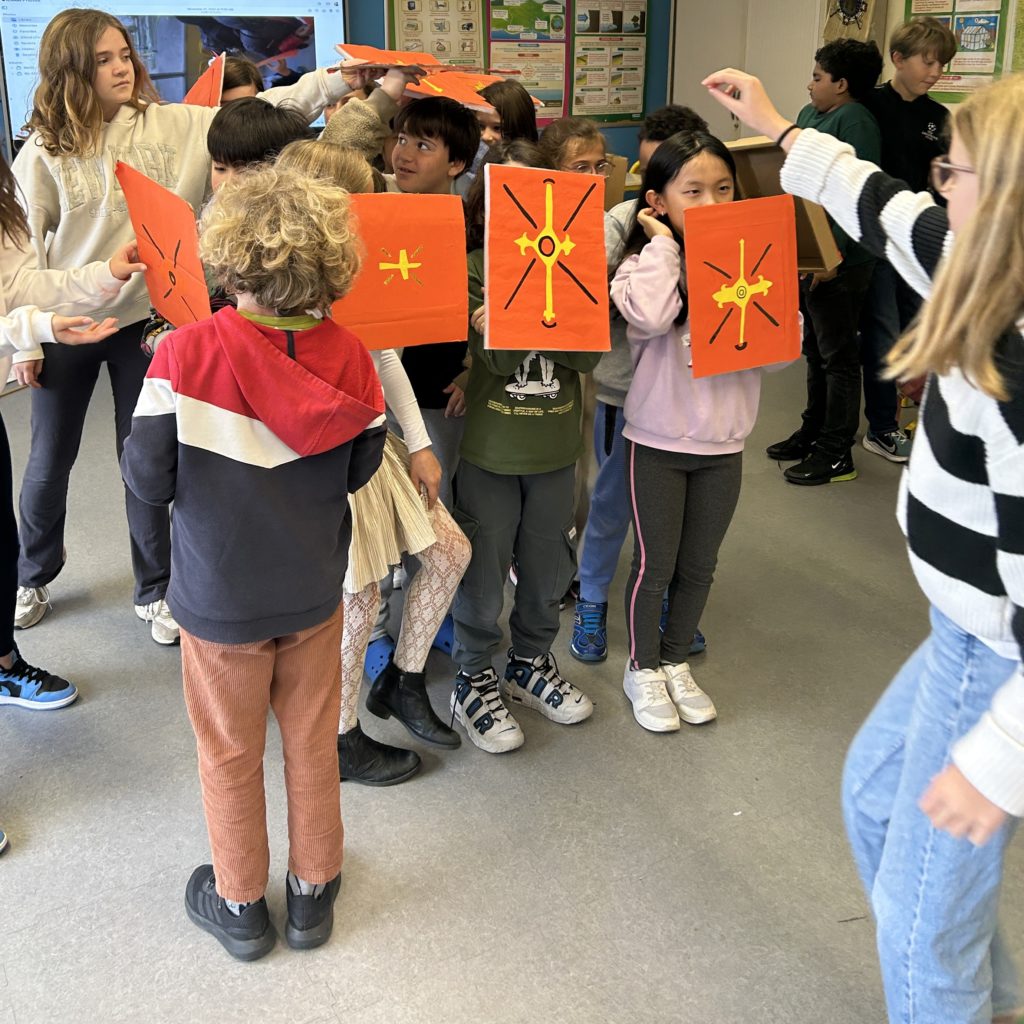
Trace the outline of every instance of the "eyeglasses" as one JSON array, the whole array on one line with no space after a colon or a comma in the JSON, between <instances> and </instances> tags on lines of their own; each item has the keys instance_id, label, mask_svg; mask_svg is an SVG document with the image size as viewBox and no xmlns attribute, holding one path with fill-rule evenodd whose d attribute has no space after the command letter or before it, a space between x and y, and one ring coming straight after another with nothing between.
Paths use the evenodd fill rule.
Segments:
<instances>
[{"instance_id":1,"label":"eyeglasses","mask_svg":"<svg viewBox=\"0 0 1024 1024\"><path fill-rule=\"evenodd\" d=\"M600 161L594 164L588 163L576 163L565 169L572 173L600 175L606 177L610 176L612 169L612 164L607 161Z\"/></svg>"},{"instance_id":2,"label":"eyeglasses","mask_svg":"<svg viewBox=\"0 0 1024 1024\"><path fill-rule=\"evenodd\" d=\"M930 183L936 192L944 196L949 194L955 188L959 174L977 174L976 169L965 166L949 163L945 156L935 158L931 161L930 170Z\"/></svg>"}]
</instances>

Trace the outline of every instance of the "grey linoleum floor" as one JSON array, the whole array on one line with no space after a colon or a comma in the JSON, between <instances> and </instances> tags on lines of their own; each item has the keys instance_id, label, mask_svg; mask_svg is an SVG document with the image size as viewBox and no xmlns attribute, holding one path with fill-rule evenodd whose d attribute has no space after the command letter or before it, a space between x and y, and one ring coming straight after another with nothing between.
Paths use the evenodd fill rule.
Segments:
<instances>
[{"instance_id":1,"label":"grey linoleum floor","mask_svg":"<svg viewBox=\"0 0 1024 1024\"><path fill-rule=\"evenodd\" d=\"M83 696L74 707L47 715L7 709L0 716L0 821L12 840L0 863L0 1024L151 1022L293 1022L297 1024L619 1022L878 1024L884 1017L870 925L842 834L836 794L844 749L875 697L926 631L926 610L909 572L893 512L899 469L858 449L859 481L807 490L788 485L761 449L794 428L802 394L802 367L766 379L762 415L747 450L744 489L704 620L710 650L695 660L695 674L720 707L718 722L664 737L637 728L621 691L623 632L620 613L611 617L612 658L602 667L580 667L568 656L569 610L556 649L566 674L593 695L598 708L590 722L564 729L524 712L525 748L494 758L467 744L449 755L423 750L425 770L409 783L389 790L343 787L347 851L333 939L304 955L282 945L258 964L239 965L187 921L182 906L184 884L193 866L208 859L191 732L182 705L177 650L157 647L132 612L127 540L113 450L111 404L101 381L71 486L67 568L52 588L55 613L19 638L27 656L77 680ZM266 762L273 855L270 909L279 922L284 912L285 816L279 745L272 725ZM19 475L27 452L28 395L1 400ZM1021 854L1012 852L1005 894L1010 940L1021 948ZM435 654L429 666L435 701L443 702L451 667ZM401 742L402 727L370 718L366 727L379 737Z\"/></svg>"}]
</instances>

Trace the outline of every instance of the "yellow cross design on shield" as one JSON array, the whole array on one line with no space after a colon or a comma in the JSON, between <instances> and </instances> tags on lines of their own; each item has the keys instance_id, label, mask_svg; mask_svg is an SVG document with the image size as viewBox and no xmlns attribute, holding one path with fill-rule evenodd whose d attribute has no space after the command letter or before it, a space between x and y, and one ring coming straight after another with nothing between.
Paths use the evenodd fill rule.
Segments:
<instances>
[{"instance_id":1,"label":"yellow cross design on shield","mask_svg":"<svg viewBox=\"0 0 1024 1024\"><path fill-rule=\"evenodd\" d=\"M735 346L737 350L744 350L748 344L745 335L747 306L751 304L777 327L778 323L756 300L756 296L766 296L774 283L766 280L763 275L758 275L756 282L752 283L747 280L745 268L745 238L739 240L740 250L740 268L738 277L733 284L723 286L711 296L721 309L727 303L731 303L740 309L739 343ZM713 343L733 311L731 309L710 339L710 343ZM769 244L753 269L751 276L757 271L771 247ZM706 261L706 265L727 277L731 276Z\"/></svg>"},{"instance_id":2,"label":"yellow cross design on shield","mask_svg":"<svg viewBox=\"0 0 1024 1024\"><path fill-rule=\"evenodd\" d=\"M554 225L554 181L545 178L545 222L543 227L538 227L537 223L512 192L507 184L502 187L537 233L532 239L525 231L515 242L524 257L530 249L534 255L504 307L509 307L539 259L545 268L545 304L540 324L546 328L556 328L557 322L554 305L553 270L557 265L596 306L597 300L572 271L561 260L577 247L568 234L568 229L596 187L596 183L591 184L562 229L562 238L556 233Z\"/></svg>"},{"instance_id":3,"label":"yellow cross design on shield","mask_svg":"<svg viewBox=\"0 0 1024 1024\"><path fill-rule=\"evenodd\" d=\"M422 246L418 246L410 257L405 248L401 248L397 262L378 262L378 268L383 271L398 271L401 275L403 281L408 281L410 277L410 271L422 267L422 262L411 262L422 251ZM395 259L389 250L381 248L381 252L390 260ZM388 285L395 277L395 273L390 273L384 281L384 285ZM412 277L419 285L424 284L414 273Z\"/></svg>"}]
</instances>

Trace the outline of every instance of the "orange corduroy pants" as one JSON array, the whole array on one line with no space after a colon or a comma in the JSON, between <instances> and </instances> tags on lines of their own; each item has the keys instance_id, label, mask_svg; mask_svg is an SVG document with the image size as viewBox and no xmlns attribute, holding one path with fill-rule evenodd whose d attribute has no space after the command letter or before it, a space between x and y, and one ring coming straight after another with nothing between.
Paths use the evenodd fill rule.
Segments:
<instances>
[{"instance_id":1,"label":"orange corduroy pants","mask_svg":"<svg viewBox=\"0 0 1024 1024\"><path fill-rule=\"evenodd\" d=\"M268 712L272 707L281 733L288 812L289 870L305 881L318 884L330 881L341 871L343 841L336 739L340 686L340 656L343 611L340 607L327 621L301 632L247 644L218 644L180 630L185 703L197 740L200 781L218 894L224 898L246 903L262 897L270 874L263 764Z\"/></svg>"}]
</instances>

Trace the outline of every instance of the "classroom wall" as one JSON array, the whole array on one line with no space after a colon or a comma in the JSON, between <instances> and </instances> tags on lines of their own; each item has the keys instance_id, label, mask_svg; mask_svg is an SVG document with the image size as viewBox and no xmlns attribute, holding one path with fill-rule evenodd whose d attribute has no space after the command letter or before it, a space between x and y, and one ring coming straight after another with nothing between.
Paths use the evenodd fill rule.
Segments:
<instances>
[{"instance_id":1,"label":"classroom wall","mask_svg":"<svg viewBox=\"0 0 1024 1024\"><path fill-rule=\"evenodd\" d=\"M648 0L648 19L650 28L647 84L645 96L645 109L650 111L667 103L671 38L670 25L673 0ZM386 45L385 6L383 2L371 3L364 0L347 0L347 37L351 42L384 47ZM637 153L637 126L605 128L601 126L608 139L610 150L628 157L632 163ZM688 6L693 0L685 0Z\"/></svg>"},{"instance_id":2,"label":"classroom wall","mask_svg":"<svg viewBox=\"0 0 1024 1024\"><path fill-rule=\"evenodd\" d=\"M675 29L675 61L672 69L670 100L691 106L707 119L714 133L725 139L739 138L742 129L700 86L701 79L712 71L729 66L749 71L762 79L781 110L794 116L807 101L806 87L813 63L813 54L820 44L824 7L823 0L774 0L769 4L761 0L688 0L678 5Z\"/></svg>"}]
</instances>

